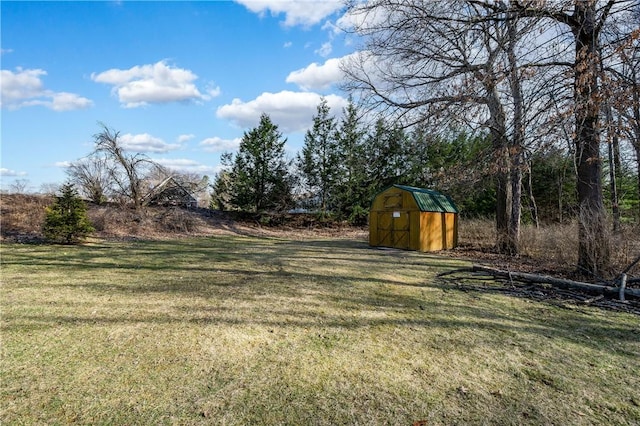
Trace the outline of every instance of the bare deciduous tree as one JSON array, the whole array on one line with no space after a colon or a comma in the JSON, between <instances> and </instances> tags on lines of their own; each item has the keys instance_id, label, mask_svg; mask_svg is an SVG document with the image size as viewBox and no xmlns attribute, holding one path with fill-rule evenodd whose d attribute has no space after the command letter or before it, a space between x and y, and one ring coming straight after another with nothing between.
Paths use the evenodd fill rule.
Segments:
<instances>
[{"instance_id":1,"label":"bare deciduous tree","mask_svg":"<svg viewBox=\"0 0 640 426\"><path fill-rule=\"evenodd\" d=\"M50 195L54 195L60 191L61 185L57 183L42 183L40 186L39 191L41 194Z\"/></svg>"},{"instance_id":2,"label":"bare deciduous tree","mask_svg":"<svg viewBox=\"0 0 640 426\"><path fill-rule=\"evenodd\" d=\"M602 68L601 45L601 33L606 24L615 15L628 15L637 5L637 0L566 0L558 2L513 1L511 5L516 13L522 16L537 17L555 22L570 30L574 49L574 56L570 66L573 77L574 144L576 157L578 202L580 210L579 229L578 268L588 273L597 274L607 270L610 265L610 251L602 189L602 168L600 154L600 118L602 103L601 72Z\"/></svg>"},{"instance_id":3,"label":"bare deciduous tree","mask_svg":"<svg viewBox=\"0 0 640 426\"><path fill-rule=\"evenodd\" d=\"M109 167L109 174L114 184L114 190L116 194L131 201L136 209L142 207L143 198L146 193L144 183L146 174L152 169L159 167L145 155L140 153L130 154L125 151L119 140L119 133L102 124L103 130L94 136L95 148L93 155L103 156L107 159L107 163Z\"/></svg>"},{"instance_id":4,"label":"bare deciduous tree","mask_svg":"<svg viewBox=\"0 0 640 426\"><path fill-rule=\"evenodd\" d=\"M10 185L10 191L11 193L20 194L25 194L30 184L30 180L26 179L15 179Z\"/></svg>"},{"instance_id":5,"label":"bare deciduous tree","mask_svg":"<svg viewBox=\"0 0 640 426\"><path fill-rule=\"evenodd\" d=\"M615 130L617 136L625 138L633 148L636 158L636 165L638 176L637 195L640 199L640 27L640 4L639 4L632 24L636 28L627 34L617 35L616 39L620 41L613 51L611 64L605 68L611 79L612 91L615 90L616 95L609 104L614 111L618 118ZM636 215L640 218L640 204ZM620 170L619 157L616 171ZM613 117L613 111L609 112Z\"/></svg>"},{"instance_id":6,"label":"bare deciduous tree","mask_svg":"<svg viewBox=\"0 0 640 426\"><path fill-rule=\"evenodd\" d=\"M76 186L84 197L96 204L102 204L107 201L112 182L111 171L112 168L107 157L100 155L91 155L74 162L67 168L66 172L70 179Z\"/></svg>"}]
</instances>

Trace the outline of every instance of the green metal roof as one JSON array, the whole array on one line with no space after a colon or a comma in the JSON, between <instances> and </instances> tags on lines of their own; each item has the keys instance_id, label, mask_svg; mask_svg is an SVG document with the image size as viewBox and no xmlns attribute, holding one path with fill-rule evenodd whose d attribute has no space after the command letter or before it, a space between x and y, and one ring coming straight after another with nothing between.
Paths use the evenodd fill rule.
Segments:
<instances>
[{"instance_id":1,"label":"green metal roof","mask_svg":"<svg viewBox=\"0 0 640 426\"><path fill-rule=\"evenodd\" d=\"M458 209L453 201L450 197L433 190L402 185L393 185L393 187L410 192L413 196L420 211L429 212L435 212L458 213Z\"/></svg>"}]
</instances>

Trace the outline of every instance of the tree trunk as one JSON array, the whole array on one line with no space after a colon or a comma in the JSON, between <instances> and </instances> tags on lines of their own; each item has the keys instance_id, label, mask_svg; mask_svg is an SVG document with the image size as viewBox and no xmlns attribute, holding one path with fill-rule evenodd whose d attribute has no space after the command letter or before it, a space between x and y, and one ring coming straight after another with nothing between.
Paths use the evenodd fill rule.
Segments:
<instances>
[{"instance_id":1,"label":"tree trunk","mask_svg":"<svg viewBox=\"0 0 640 426\"><path fill-rule=\"evenodd\" d=\"M613 219L613 231L616 233L620 231L620 213L617 186L619 169L619 142L617 132L617 127L614 126L612 110L611 106L607 104L605 107L607 124L607 137L608 159L610 186L610 197ZM618 150L617 156L616 150ZM618 159L616 162L616 156Z\"/></svg>"},{"instance_id":2,"label":"tree trunk","mask_svg":"<svg viewBox=\"0 0 640 426\"><path fill-rule=\"evenodd\" d=\"M512 161L510 178L511 180L511 213L509 221L509 228L508 233L509 237L508 250L508 254L514 256L519 253L519 248L520 230L522 206L521 200L522 198L522 171L519 158L518 157L522 154L516 153L512 155Z\"/></svg>"},{"instance_id":3,"label":"tree trunk","mask_svg":"<svg viewBox=\"0 0 640 426\"><path fill-rule=\"evenodd\" d=\"M638 200L640 200L640 143L639 143L635 145L636 162L637 170L637 194ZM637 212L636 212L638 220L640 221L640 202L639 202Z\"/></svg>"},{"instance_id":4,"label":"tree trunk","mask_svg":"<svg viewBox=\"0 0 640 426\"><path fill-rule=\"evenodd\" d=\"M532 220L536 228L539 228L539 220L537 206L533 192L532 185L532 174L530 161L529 159L529 164L528 168L527 179L523 181L524 186L527 194L530 212Z\"/></svg>"},{"instance_id":5,"label":"tree trunk","mask_svg":"<svg viewBox=\"0 0 640 426\"><path fill-rule=\"evenodd\" d=\"M637 83L638 81L638 77L634 68L631 68L631 74L632 78L631 80L632 84L631 89L633 101L632 102L632 125L630 126L630 139L635 150L638 174L638 198L640 201L640 87ZM640 222L640 203L639 201L637 211L637 218Z\"/></svg>"},{"instance_id":6,"label":"tree trunk","mask_svg":"<svg viewBox=\"0 0 640 426\"><path fill-rule=\"evenodd\" d=\"M509 209L510 179L509 175L504 169L504 149L498 149L495 154L499 157L498 162L499 169L496 174L496 213L497 251L500 253L510 253L509 236Z\"/></svg>"},{"instance_id":7,"label":"tree trunk","mask_svg":"<svg viewBox=\"0 0 640 426\"><path fill-rule=\"evenodd\" d=\"M596 26L596 1L575 1L574 19L577 24L572 27L576 43L574 72L574 90L576 131L575 138L577 173L577 193L580 210L579 229L578 267L581 271L592 274L600 274L610 267L610 256L609 241L606 230L606 216L603 201L601 175L601 163L599 149L599 135L598 122L600 106L600 95L598 85L599 60L598 49L598 30Z\"/></svg>"},{"instance_id":8,"label":"tree trunk","mask_svg":"<svg viewBox=\"0 0 640 426\"><path fill-rule=\"evenodd\" d=\"M513 15L507 20L508 32L508 38L507 55L510 69L508 75L512 97L514 102L513 121L513 134L509 141L510 168L511 188L511 213L509 222L508 237L508 253L516 256L519 252L520 229L522 208L522 172L524 160L524 117L523 98L521 88L521 82L518 70L515 48L517 37L517 22Z\"/></svg>"},{"instance_id":9,"label":"tree trunk","mask_svg":"<svg viewBox=\"0 0 640 426\"><path fill-rule=\"evenodd\" d=\"M504 110L502 106L496 86L496 82L490 78L485 78L483 83L487 93L487 104L490 114L490 131L495 156L494 163L496 166L496 213L497 251L501 253L510 254L514 252L510 235L510 217L511 207L510 202L511 198L510 169L510 156L506 131L506 119Z\"/></svg>"}]
</instances>

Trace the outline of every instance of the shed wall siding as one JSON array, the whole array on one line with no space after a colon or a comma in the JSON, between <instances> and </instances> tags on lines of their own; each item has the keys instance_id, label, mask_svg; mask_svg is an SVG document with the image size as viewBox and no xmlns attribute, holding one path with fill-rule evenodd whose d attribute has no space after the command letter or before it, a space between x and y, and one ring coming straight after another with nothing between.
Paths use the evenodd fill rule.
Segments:
<instances>
[{"instance_id":1,"label":"shed wall siding","mask_svg":"<svg viewBox=\"0 0 640 426\"><path fill-rule=\"evenodd\" d=\"M443 234L442 213L434 212L421 212L421 225L420 230L421 244L420 251L435 251L443 249Z\"/></svg>"},{"instance_id":2,"label":"shed wall siding","mask_svg":"<svg viewBox=\"0 0 640 426\"><path fill-rule=\"evenodd\" d=\"M420 211L415 210L410 212L411 233L410 234L410 249L415 250L422 250L421 233L420 231L421 213Z\"/></svg>"},{"instance_id":3,"label":"shed wall siding","mask_svg":"<svg viewBox=\"0 0 640 426\"><path fill-rule=\"evenodd\" d=\"M445 246L444 248L448 249L456 247L458 244L458 221L457 214L451 213L444 213L445 223L446 224L445 228L446 232L445 239Z\"/></svg>"}]
</instances>

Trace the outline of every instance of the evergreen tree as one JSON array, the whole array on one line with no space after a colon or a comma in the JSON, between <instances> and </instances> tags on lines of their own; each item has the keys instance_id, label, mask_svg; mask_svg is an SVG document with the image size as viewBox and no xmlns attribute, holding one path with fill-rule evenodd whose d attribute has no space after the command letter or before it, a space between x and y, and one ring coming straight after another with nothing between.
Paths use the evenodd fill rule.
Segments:
<instances>
[{"instance_id":1,"label":"evergreen tree","mask_svg":"<svg viewBox=\"0 0 640 426\"><path fill-rule=\"evenodd\" d=\"M334 190L334 197L336 201L336 209L340 217L346 217L352 223L362 223L366 222L370 201L368 192L365 185L366 179L366 165L364 161L364 140L365 132L360 125L357 108L350 99L348 106L343 110L343 114L337 129L335 137L336 143L336 156L341 159L338 163L338 176Z\"/></svg>"},{"instance_id":2,"label":"evergreen tree","mask_svg":"<svg viewBox=\"0 0 640 426\"><path fill-rule=\"evenodd\" d=\"M231 153L226 152L221 155L221 163L224 168L217 173L211 186L212 189L210 207L212 209L225 211L230 208L232 204L231 199L231 174L230 169L233 165L233 157Z\"/></svg>"},{"instance_id":3,"label":"evergreen tree","mask_svg":"<svg viewBox=\"0 0 640 426\"><path fill-rule=\"evenodd\" d=\"M310 192L311 197L318 199L317 205L323 215L334 207L333 191L339 174L336 135L336 122L334 117L330 116L330 109L327 102L323 97L317 108L317 112L313 119L313 127L305 133L304 145L301 152L298 156L297 162L303 178Z\"/></svg>"},{"instance_id":4,"label":"evergreen tree","mask_svg":"<svg viewBox=\"0 0 640 426\"><path fill-rule=\"evenodd\" d=\"M284 210L292 205L292 177L289 172L290 163L286 161L284 148L286 141L278 130L278 126L273 123L267 114L262 114L258 127L244 133L238 152L233 161L228 183L231 204L241 210L253 212L262 212L270 210Z\"/></svg>"},{"instance_id":5,"label":"evergreen tree","mask_svg":"<svg viewBox=\"0 0 640 426\"><path fill-rule=\"evenodd\" d=\"M424 126L416 126L411 133L407 135L407 142L405 145L405 157L407 162L405 174L406 178L406 184L411 186L428 188L433 185L430 181L432 171L428 163L429 156L428 153L428 148L434 137L428 132Z\"/></svg>"},{"instance_id":6,"label":"evergreen tree","mask_svg":"<svg viewBox=\"0 0 640 426\"><path fill-rule=\"evenodd\" d=\"M78 196L73 184L64 184L61 189L61 194L57 196L53 205L46 208L45 222L43 228L43 232L46 238L51 241L67 244L76 243L86 236L94 230L89 221L87 215L86 206L83 200Z\"/></svg>"},{"instance_id":7,"label":"evergreen tree","mask_svg":"<svg viewBox=\"0 0 640 426\"><path fill-rule=\"evenodd\" d=\"M422 153L423 181L414 185L423 186L446 193L453 198L464 215L473 217L478 216L491 216L495 211L496 196L495 187L492 178L492 164L490 160L491 146L491 139L485 135L471 136L464 132L455 130L444 136L437 136L427 137L422 144Z\"/></svg>"},{"instance_id":8,"label":"evergreen tree","mask_svg":"<svg viewBox=\"0 0 640 426\"><path fill-rule=\"evenodd\" d=\"M373 132L366 139L366 149L367 155L366 159L368 170L368 178L369 198L372 198L376 193L393 184L406 184L404 174L408 167L407 166L405 148L407 141L406 135L402 128L395 126L389 126L382 118L376 121Z\"/></svg>"}]
</instances>

